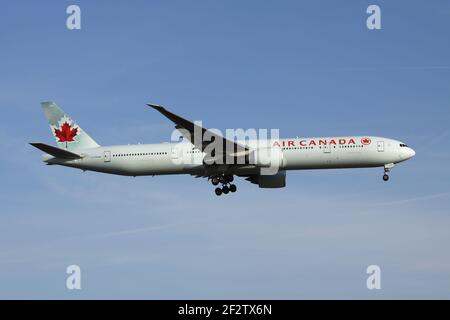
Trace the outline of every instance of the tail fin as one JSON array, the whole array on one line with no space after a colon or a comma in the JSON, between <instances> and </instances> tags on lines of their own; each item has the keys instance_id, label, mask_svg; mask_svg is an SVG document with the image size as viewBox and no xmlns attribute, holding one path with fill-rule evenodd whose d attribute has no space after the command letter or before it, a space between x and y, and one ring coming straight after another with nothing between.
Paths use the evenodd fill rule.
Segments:
<instances>
[{"instance_id":1,"label":"tail fin","mask_svg":"<svg viewBox=\"0 0 450 320\"><path fill-rule=\"evenodd\" d=\"M43 102L41 105L50 125L51 130L56 140L58 147L62 149L71 150L100 147L85 131L84 131L61 109L53 102Z\"/></svg>"}]
</instances>

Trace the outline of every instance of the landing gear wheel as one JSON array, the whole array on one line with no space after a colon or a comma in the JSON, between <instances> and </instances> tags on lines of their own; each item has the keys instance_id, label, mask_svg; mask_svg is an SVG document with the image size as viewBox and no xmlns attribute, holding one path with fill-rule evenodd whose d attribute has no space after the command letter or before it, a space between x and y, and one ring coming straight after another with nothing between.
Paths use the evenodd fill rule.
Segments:
<instances>
[{"instance_id":1,"label":"landing gear wheel","mask_svg":"<svg viewBox=\"0 0 450 320\"><path fill-rule=\"evenodd\" d=\"M218 196L220 196L222 193L222 189L220 188L216 188L215 190L215 194Z\"/></svg>"},{"instance_id":2,"label":"landing gear wheel","mask_svg":"<svg viewBox=\"0 0 450 320\"><path fill-rule=\"evenodd\" d=\"M223 186L222 191L224 194L228 194L230 190L228 186Z\"/></svg>"},{"instance_id":3,"label":"landing gear wheel","mask_svg":"<svg viewBox=\"0 0 450 320\"><path fill-rule=\"evenodd\" d=\"M229 188L232 193L236 192L237 190L237 189L236 185L232 184L231 184Z\"/></svg>"},{"instance_id":4,"label":"landing gear wheel","mask_svg":"<svg viewBox=\"0 0 450 320\"><path fill-rule=\"evenodd\" d=\"M386 181L390 180L389 179L389 175L385 174L383 176L383 180Z\"/></svg>"},{"instance_id":5,"label":"landing gear wheel","mask_svg":"<svg viewBox=\"0 0 450 320\"><path fill-rule=\"evenodd\" d=\"M216 177L215 177L211 179L212 184L215 186L217 186L219 183L220 182L218 178Z\"/></svg>"},{"instance_id":6,"label":"landing gear wheel","mask_svg":"<svg viewBox=\"0 0 450 320\"><path fill-rule=\"evenodd\" d=\"M232 181L233 183L234 177L233 175L230 175L226 176L226 178L227 182L231 183Z\"/></svg>"}]
</instances>

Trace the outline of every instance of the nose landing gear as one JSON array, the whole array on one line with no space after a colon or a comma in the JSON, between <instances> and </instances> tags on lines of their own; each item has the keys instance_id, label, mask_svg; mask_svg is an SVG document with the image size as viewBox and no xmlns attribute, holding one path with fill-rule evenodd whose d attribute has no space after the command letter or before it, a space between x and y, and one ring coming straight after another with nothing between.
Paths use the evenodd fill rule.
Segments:
<instances>
[{"instance_id":1,"label":"nose landing gear","mask_svg":"<svg viewBox=\"0 0 450 320\"><path fill-rule=\"evenodd\" d=\"M394 163L389 163L391 164L385 164L384 167L384 172L383 179L384 181L388 181L389 180L389 176L388 174L393 167L394 167Z\"/></svg>"},{"instance_id":2,"label":"nose landing gear","mask_svg":"<svg viewBox=\"0 0 450 320\"><path fill-rule=\"evenodd\" d=\"M236 185L230 183L234 180L232 175L220 175L222 176L218 176L212 177L210 178L211 182L214 186L217 186L220 182L222 185L222 187L218 187L215 189L215 193L218 197L219 196L223 194L228 194L229 192L233 193L237 191L237 189Z\"/></svg>"}]
</instances>

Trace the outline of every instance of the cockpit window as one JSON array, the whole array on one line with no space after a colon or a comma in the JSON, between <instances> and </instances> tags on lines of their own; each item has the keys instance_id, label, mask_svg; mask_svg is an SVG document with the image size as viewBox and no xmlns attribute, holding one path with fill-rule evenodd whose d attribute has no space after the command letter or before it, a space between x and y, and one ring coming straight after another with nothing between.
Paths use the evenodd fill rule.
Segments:
<instances>
[{"instance_id":1,"label":"cockpit window","mask_svg":"<svg viewBox=\"0 0 450 320\"><path fill-rule=\"evenodd\" d=\"M409 147L405 144L400 144L400 147Z\"/></svg>"}]
</instances>

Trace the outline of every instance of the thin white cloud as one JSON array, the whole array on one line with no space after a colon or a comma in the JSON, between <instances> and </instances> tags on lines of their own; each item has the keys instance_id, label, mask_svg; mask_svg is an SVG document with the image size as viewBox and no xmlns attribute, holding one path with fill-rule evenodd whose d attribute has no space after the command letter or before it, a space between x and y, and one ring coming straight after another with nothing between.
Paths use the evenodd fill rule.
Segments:
<instances>
[{"instance_id":1,"label":"thin white cloud","mask_svg":"<svg viewBox=\"0 0 450 320\"><path fill-rule=\"evenodd\" d=\"M431 200L433 199L445 197L450 195L450 191L446 192L433 194L422 196L398 200L385 202L376 203L373 205L378 206L386 206L404 204L413 202L417 202Z\"/></svg>"},{"instance_id":2,"label":"thin white cloud","mask_svg":"<svg viewBox=\"0 0 450 320\"><path fill-rule=\"evenodd\" d=\"M337 68L335 69L342 70L367 71L371 71L380 70L380 71L387 70L415 70L420 71L425 70L423 71L430 70L450 70L450 66L396 66L386 66L388 67L381 66L377 66L355 67L349 66L347 67L343 67Z\"/></svg>"},{"instance_id":3,"label":"thin white cloud","mask_svg":"<svg viewBox=\"0 0 450 320\"><path fill-rule=\"evenodd\" d=\"M139 228L133 229L128 229L119 231L111 232L96 235L93 237L104 238L115 237L133 235L137 234L144 233L161 230L168 226L150 226L148 227Z\"/></svg>"}]
</instances>

